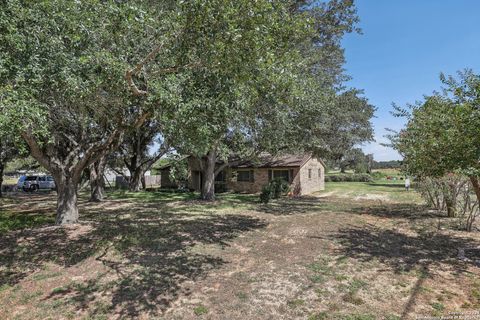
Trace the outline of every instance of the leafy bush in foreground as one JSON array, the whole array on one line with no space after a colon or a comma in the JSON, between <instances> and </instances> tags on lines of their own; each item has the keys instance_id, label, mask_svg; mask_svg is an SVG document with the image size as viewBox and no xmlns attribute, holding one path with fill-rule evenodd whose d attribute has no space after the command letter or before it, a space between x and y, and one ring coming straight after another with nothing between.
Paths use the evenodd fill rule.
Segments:
<instances>
[{"instance_id":1,"label":"leafy bush in foreground","mask_svg":"<svg viewBox=\"0 0 480 320\"><path fill-rule=\"evenodd\" d=\"M452 173L442 177L435 177L437 178L427 177L418 180L418 190L429 206L441 212L447 212L447 216L453 218L457 218L461 228L468 231L472 231L474 225L477 218L480 214L480 204L476 197L471 183L468 177Z\"/></svg>"},{"instance_id":2,"label":"leafy bush in foreground","mask_svg":"<svg viewBox=\"0 0 480 320\"><path fill-rule=\"evenodd\" d=\"M289 183L283 179L279 178L271 180L267 185L265 185L262 189L262 191L260 195L260 200L261 202L266 204L272 199L277 199L283 194L289 193L288 192L290 188Z\"/></svg>"}]
</instances>

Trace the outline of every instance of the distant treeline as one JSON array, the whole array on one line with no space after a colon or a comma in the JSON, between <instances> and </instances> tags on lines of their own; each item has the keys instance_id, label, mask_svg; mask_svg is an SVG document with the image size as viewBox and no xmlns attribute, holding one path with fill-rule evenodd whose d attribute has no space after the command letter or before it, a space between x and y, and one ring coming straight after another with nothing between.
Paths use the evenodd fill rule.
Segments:
<instances>
[{"instance_id":1,"label":"distant treeline","mask_svg":"<svg viewBox=\"0 0 480 320\"><path fill-rule=\"evenodd\" d=\"M375 169L393 169L400 168L402 164L402 162L398 160L393 160L389 161L374 161L372 165L372 168Z\"/></svg>"}]
</instances>

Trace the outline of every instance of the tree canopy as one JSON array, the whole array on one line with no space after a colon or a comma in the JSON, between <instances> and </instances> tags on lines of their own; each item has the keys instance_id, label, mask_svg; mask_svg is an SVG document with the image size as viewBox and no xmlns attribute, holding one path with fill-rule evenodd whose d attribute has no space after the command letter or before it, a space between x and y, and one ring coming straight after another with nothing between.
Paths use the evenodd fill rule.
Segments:
<instances>
[{"instance_id":1,"label":"tree canopy","mask_svg":"<svg viewBox=\"0 0 480 320\"><path fill-rule=\"evenodd\" d=\"M58 189L57 224L70 223L79 220L76 200L79 181L83 171L117 149L126 134L140 130L149 123L155 123L160 135L180 151L209 161L205 190L212 196L216 159L226 159L233 154L254 154L260 151L282 152L293 148L313 151L326 150L339 143L326 135L340 123L343 131L335 133L335 137L344 136L350 145L369 139L372 108L356 89L345 90L341 82L346 79L342 66L344 61L341 39L345 33L355 31L358 19L353 3L348 0L333 0L328 2L268 0L251 1L247 0L137 1L80 1L50 0L27 2L16 0L5 0L0 5L0 98L2 110L10 124L26 143L32 156L54 176ZM338 120L339 109L345 109L348 116Z\"/></svg>"},{"instance_id":2,"label":"tree canopy","mask_svg":"<svg viewBox=\"0 0 480 320\"><path fill-rule=\"evenodd\" d=\"M480 201L480 186L478 181L480 174L480 76L467 70L459 73L458 78L441 76L441 79L445 86L442 93L437 93L431 96L426 97L424 102L404 108L397 107L397 115L407 117L407 125L399 134L393 137L393 144L404 157L404 165L409 173L417 176L440 177L453 172L461 173L469 176Z\"/></svg>"},{"instance_id":3,"label":"tree canopy","mask_svg":"<svg viewBox=\"0 0 480 320\"><path fill-rule=\"evenodd\" d=\"M126 94L124 74L131 62L144 54L134 46L134 39L147 33L154 16L149 16L139 7L120 2L88 1L75 2L58 0L26 2L12 0L2 2L0 17L0 71L2 104L11 123L27 143L31 153L54 176L58 190L57 223L77 222L78 216L76 201L76 189L82 173L85 168L113 148L120 139L127 124L123 120L125 107L135 102Z\"/></svg>"},{"instance_id":4,"label":"tree canopy","mask_svg":"<svg viewBox=\"0 0 480 320\"><path fill-rule=\"evenodd\" d=\"M312 151L325 156L334 146L339 148L339 142L332 137L345 140L343 152L357 143L371 139L372 131L370 122L374 109L365 99L359 96L360 91L352 89L337 95L343 74L343 52L340 46L340 40L344 33L355 30L356 14L352 3L348 1L334 1L328 6L317 3L296 2L293 7L287 2L274 2L263 5L259 11L263 13L248 23L243 19L238 22L238 29L247 32L241 39L242 45L233 47L235 51L230 53L243 60L234 61L235 70L231 71L232 65L222 64L213 69L200 68L192 69L181 85L182 91L177 93L176 104L168 122L173 125L166 129L166 136L172 136L172 143L180 152L196 156L202 164L206 160L203 174L211 177L205 180L204 193L206 198L212 198L213 179L220 169L208 171L210 162L212 167L219 159L226 165L230 157L253 157L263 150L272 153L300 151ZM223 30L210 30L213 38L222 38L214 33L225 34ZM198 41L198 37L194 36L189 42ZM239 10L244 10L241 4L237 4ZM241 50L245 50L245 56L240 55ZM339 119L341 113L345 118Z\"/></svg>"}]
</instances>

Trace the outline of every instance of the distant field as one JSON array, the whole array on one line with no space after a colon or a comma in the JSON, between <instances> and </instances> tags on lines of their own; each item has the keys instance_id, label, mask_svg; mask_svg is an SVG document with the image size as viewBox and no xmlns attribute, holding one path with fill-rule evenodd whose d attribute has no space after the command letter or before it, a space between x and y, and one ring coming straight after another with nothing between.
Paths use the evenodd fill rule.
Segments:
<instances>
[{"instance_id":1,"label":"distant field","mask_svg":"<svg viewBox=\"0 0 480 320\"><path fill-rule=\"evenodd\" d=\"M405 176L399 169L374 169L370 175L376 181L380 181L388 183L403 183ZM347 169L345 173L341 173L340 170L331 170L326 173L326 176L349 176L354 174L353 170L348 170ZM391 177L393 179L387 179L387 177Z\"/></svg>"},{"instance_id":2,"label":"distant field","mask_svg":"<svg viewBox=\"0 0 480 320\"><path fill-rule=\"evenodd\" d=\"M379 172L387 175L396 176L403 176L402 172L398 169L374 169L373 172Z\"/></svg>"},{"instance_id":3,"label":"distant field","mask_svg":"<svg viewBox=\"0 0 480 320\"><path fill-rule=\"evenodd\" d=\"M388 175L396 176L399 175L399 176L403 175L401 171L398 169L374 169L371 171L375 172L379 172ZM326 173L329 174L339 174L342 172L339 170L330 170ZM352 174L355 172L352 170L347 170L346 169L345 174Z\"/></svg>"}]
</instances>

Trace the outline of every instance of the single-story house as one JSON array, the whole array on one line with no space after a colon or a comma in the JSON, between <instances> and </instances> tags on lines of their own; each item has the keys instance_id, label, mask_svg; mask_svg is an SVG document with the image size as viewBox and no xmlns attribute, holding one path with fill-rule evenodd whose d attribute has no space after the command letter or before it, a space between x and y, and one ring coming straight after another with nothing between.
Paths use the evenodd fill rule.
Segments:
<instances>
[{"instance_id":1,"label":"single-story house","mask_svg":"<svg viewBox=\"0 0 480 320\"><path fill-rule=\"evenodd\" d=\"M262 188L271 180L277 178L282 178L289 182L291 186L291 192L295 195L303 195L312 193L317 191L324 190L325 182L325 166L322 160L314 157L309 154L291 155L273 156L266 154L262 154L254 160L243 160L230 161L230 164L217 175L215 182L215 186L216 192L229 191L244 193L256 193L261 192ZM201 170L199 161L192 157L188 157L188 175L187 188L200 192L203 180L203 175ZM176 185L169 180L169 165L161 168L161 175L162 187L173 187ZM223 165L220 160L217 165Z\"/></svg>"}]
</instances>

